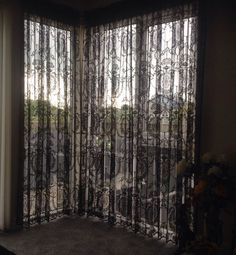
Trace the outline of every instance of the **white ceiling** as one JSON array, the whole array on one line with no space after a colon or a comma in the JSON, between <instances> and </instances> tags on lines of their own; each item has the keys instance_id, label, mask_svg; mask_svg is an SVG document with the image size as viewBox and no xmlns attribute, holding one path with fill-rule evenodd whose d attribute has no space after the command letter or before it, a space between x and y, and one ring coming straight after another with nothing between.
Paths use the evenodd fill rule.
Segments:
<instances>
[{"instance_id":1,"label":"white ceiling","mask_svg":"<svg viewBox=\"0 0 236 255\"><path fill-rule=\"evenodd\" d=\"M102 8L108 6L113 3L120 1L123 1L121 0L47 0L47 1L58 4L63 5L65 5L81 11L86 11L98 8Z\"/></svg>"}]
</instances>

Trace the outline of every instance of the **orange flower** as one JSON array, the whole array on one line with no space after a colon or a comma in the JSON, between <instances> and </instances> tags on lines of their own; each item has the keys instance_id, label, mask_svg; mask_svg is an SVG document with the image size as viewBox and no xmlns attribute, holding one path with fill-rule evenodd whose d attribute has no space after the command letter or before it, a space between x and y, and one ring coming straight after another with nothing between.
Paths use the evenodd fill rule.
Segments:
<instances>
[{"instance_id":1,"label":"orange flower","mask_svg":"<svg viewBox=\"0 0 236 255\"><path fill-rule=\"evenodd\" d=\"M207 186L207 181L205 180L200 180L196 186L195 186L194 190L194 194L197 195L198 195L204 192Z\"/></svg>"}]
</instances>

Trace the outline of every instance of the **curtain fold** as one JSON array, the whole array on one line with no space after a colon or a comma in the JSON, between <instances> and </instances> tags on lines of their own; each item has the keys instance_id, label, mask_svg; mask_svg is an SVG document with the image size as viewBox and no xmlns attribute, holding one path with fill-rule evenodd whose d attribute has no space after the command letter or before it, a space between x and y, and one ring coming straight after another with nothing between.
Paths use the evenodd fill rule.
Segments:
<instances>
[{"instance_id":1,"label":"curtain fold","mask_svg":"<svg viewBox=\"0 0 236 255\"><path fill-rule=\"evenodd\" d=\"M11 36L9 32L7 34L7 31L10 25L10 17L8 9L4 6L0 11L0 37L1 41L0 50L0 59L1 63L0 67L1 89L1 111L0 115L1 119L1 137L0 135L1 141L1 201L1 229L5 229L6 226L9 226L10 210L10 204L6 201L5 197L10 198L10 194L9 187L6 187L6 183L10 184L9 179L10 177L8 173L11 171L10 158L11 154L10 149L11 140L9 138L9 129L10 125L8 116L10 115L7 109L10 108L10 102L5 101L5 98L9 98L10 94L9 90L11 86L11 82L9 74L11 71L11 65L8 57L10 53L9 52L10 49L6 46L9 39L11 43Z\"/></svg>"},{"instance_id":2,"label":"curtain fold","mask_svg":"<svg viewBox=\"0 0 236 255\"><path fill-rule=\"evenodd\" d=\"M197 5L186 4L182 6L96 26L82 26L75 28L37 17L26 17L25 24L25 132L24 205L24 221L28 224L49 220L63 214L72 212L90 216L97 216L112 224L120 224L137 232L169 241L176 241L176 218L178 205L183 203L184 196L190 190L191 182L183 184L176 175L176 163L183 158L194 162L196 72L197 68L197 32L198 28Z\"/></svg>"},{"instance_id":3,"label":"curtain fold","mask_svg":"<svg viewBox=\"0 0 236 255\"><path fill-rule=\"evenodd\" d=\"M21 186L21 170L23 166L22 158L23 144L21 139L23 126L22 118L23 100L23 60L23 32L23 13L20 4L16 1L2 1L0 4L0 124L1 122L0 129L0 230L6 230L15 229L17 220L19 195L20 197L22 193ZM18 208L22 208L21 203Z\"/></svg>"}]
</instances>

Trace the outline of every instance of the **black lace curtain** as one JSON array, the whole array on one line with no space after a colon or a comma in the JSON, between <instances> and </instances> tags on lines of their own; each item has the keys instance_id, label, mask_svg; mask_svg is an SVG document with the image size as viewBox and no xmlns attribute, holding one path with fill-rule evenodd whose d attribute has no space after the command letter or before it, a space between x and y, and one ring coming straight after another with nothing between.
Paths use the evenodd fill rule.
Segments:
<instances>
[{"instance_id":1,"label":"black lace curtain","mask_svg":"<svg viewBox=\"0 0 236 255\"><path fill-rule=\"evenodd\" d=\"M184 5L177 8L173 8L98 26L74 28L33 17L27 17L25 21L25 152L24 207L24 221L29 224L51 219L66 213L76 213L97 216L112 224L121 224L138 232L172 241L176 240L176 205L182 203L183 194L181 185L177 185L176 164L181 158L194 161L196 73L197 67L197 32L198 28L197 9L195 5Z\"/></svg>"},{"instance_id":2,"label":"black lace curtain","mask_svg":"<svg viewBox=\"0 0 236 255\"><path fill-rule=\"evenodd\" d=\"M36 17L26 16L25 23L25 118L24 122L25 130L24 136L25 140L24 188L24 220L30 223L48 220L64 213L69 208L70 194L69 188L71 167L71 141L72 97L72 39L71 28L61 24Z\"/></svg>"}]
</instances>

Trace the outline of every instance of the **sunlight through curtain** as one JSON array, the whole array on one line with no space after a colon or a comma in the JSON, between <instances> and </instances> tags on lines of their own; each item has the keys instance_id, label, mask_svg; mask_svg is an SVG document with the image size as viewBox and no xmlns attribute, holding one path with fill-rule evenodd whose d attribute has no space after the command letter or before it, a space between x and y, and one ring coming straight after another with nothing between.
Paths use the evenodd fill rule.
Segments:
<instances>
[{"instance_id":1,"label":"sunlight through curtain","mask_svg":"<svg viewBox=\"0 0 236 255\"><path fill-rule=\"evenodd\" d=\"M87 28L84 35L83 44L83 73L82 82L76 98L80 98L78 109L78 133L77 156L79 160L79 175L78 208L83 212L101 217L111 223L118 223L129 227L135 231L160 238L164 238L168 241L174 241L176 237L176 204L182 202L182 194L181 185L177 184L176 163L183 158L194 162L195 112L196 78L197 60L197 26L196 7L192 5L186 5L181 7L170 9L120 21Z\"/></svg>"},{"instance_id":2,"label":"sunlight through curtain","mask_svg":"<svg viewBox=\"0 0 236 255\"><path fill-rule=\"evenodd\" d=\"M176 224L177 204L181 204L183 196L182 187L176 175L176 163L183 158L194 162L195 126L195 102L196 90L198 25L197 6L189 4L97 26L76 28L74 34L70 27L37 18L27 17L25 21L25 145L24 220L29 224L51 219L68 212L96 216L112 224L120 224L137 232L169 241L176 241Z\"/></svg>"},{"instance_id":3,"label":"sunlight through curtain","mask_svg":"<svg viewBox=\"0 0 236 255\"><path fill-rule=\"evenodd\" d=\"M27 16L25 20L25 122L25 154L24 177L24 221L29 223L40 222L54 218L69 211L70 191L70 185L71 139L71 119L72 97L72 84L71 43L72 39L71 34L71 27L61 24L57 22L37 17Z\"/></svg>"}]
</instances>

